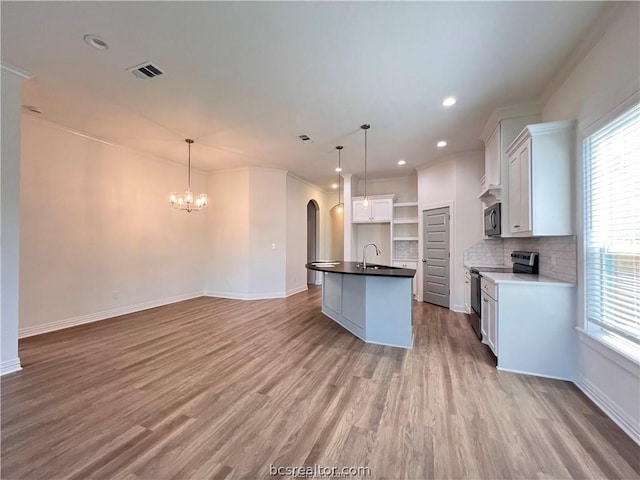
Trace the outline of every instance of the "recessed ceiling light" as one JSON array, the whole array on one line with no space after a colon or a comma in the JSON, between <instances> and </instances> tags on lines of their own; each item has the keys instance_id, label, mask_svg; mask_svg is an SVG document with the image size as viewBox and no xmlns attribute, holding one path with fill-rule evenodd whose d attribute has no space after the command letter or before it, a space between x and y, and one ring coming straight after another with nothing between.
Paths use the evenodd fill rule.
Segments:
<instances>
[{"instance_id":1,"label":"recessed ceiling light","mask_svg":"<svg viewBox=\"0 0 640 480\"><path fill-rule=\"evenodd\" d=\"M341 172L342 170L342 168L338 167L336 167L335 170L337 172Z\"/></svg>"},{"instance_id":2,"label":"recessed ceiling light","mask_svg":"<svg viewBox=\"0 0 640 480\"><path fill-rule=\"evenodd\" d=\"M442 140L438 142L437 143L437 147L442 148L446 146L447 146L447 142L443 140Z\"/></svg>"},{"instance_id":3,"label":"recessed ceiling light","mask_svg":"<svg viewBox=\"0 0 640 480\"><path fill-rule=\"evenodd\" d=\"M99 50L107 50L109 47L107 43L100 37L94 34L86 34L83 38L86 43L91 46Z\"/></svg>"},{"instance_id":4,"label":"recessed ceiling light","mask_svg":"<svg viewBox=\"0 0 640 480\"><path fill-rule=\"evenodd\" d=\"M397 162L399 166L400 164L401 166L406 164L406 161L404 160L400 160Z\"/></svg>"},{"instance_id":5,"label":"recessed ceiling light","mask_svg":"<svg viewBox=\"0 0 640 480\"><path fill-rule=\"evenodd\" d=\"M442 101L442 105L446 107L448 107L453 105L456 103L456 99L453 97L447 97Z\"/></svg>"},{"instance_id":6,"label":"recessed ceiling light","mask_svg":"<svg viewBox=\"0 0 640 480\"><path fill-rule=\"evenodd\" d=\"M333 189L337 189L338 188L338 184L334 183L333 182L332 187Z\"/></svg>"}]
</instances>

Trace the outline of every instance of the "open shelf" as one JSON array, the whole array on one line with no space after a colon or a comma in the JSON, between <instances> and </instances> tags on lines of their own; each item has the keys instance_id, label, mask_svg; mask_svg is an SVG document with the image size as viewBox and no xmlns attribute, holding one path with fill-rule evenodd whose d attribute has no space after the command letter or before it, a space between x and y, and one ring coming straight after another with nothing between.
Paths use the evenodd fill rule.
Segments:
<instances>
[{"instance_id":1,"label":"open shelf","mask_svg":"<svg viewBox=\"0 0 640 480\"><path fill-rule=\"evenodd\" d=\"M393 223L398 224L414 224L418 223L418 218L395 218L393 221Z\"/></svg>"},{"instance_id":2,"label":"open shelf","mask_svg":"<svg viewBox=\"0 0 640 480\"><path fill-rule=\"evenodd\" d=\"M401 237L393 237L393 240L396 241L417 241L419 237L415 236L403 236Z\"/></svg>"},{"instance_id":3,"label":"open shelf","mask_svg":"<svg viewBox=\"0 0 640 480\"><path fill-rule=\"evenodd\" d=\"M419 203L415 202L398 202L394 204L394 207L398 208L399 207L417 207Z\"/></svg>"}]
</instances>

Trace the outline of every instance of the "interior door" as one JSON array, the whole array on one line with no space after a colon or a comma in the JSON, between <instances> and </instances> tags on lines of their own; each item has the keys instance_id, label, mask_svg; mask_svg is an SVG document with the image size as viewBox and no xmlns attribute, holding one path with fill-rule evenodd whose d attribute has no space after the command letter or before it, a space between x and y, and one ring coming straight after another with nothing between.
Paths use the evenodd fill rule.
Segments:
<instances>
[{"instance_id":1,"label":"interior door","mask_svg":"<svg viewBox=\"0 0 640 480\"><path fill-rule=\"evenodd\" d=\"M449 207L423 211L423 301L449 308L450 288L449 284L450 254L449 244L450 222Z\"/></svg>"}]
</instances>

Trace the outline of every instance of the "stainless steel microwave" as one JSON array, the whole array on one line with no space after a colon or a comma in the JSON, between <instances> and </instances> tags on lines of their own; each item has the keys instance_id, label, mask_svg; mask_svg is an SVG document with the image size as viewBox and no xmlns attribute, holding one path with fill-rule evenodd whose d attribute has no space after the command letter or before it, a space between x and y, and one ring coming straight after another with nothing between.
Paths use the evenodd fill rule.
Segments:
<instances>
[{"instance_id":1,"label":"stainless steel microwave","mask_svg":"<svg viewBox=\"0 0 640 480\"><path fill-rule=\"evenodd\" d=\"M484 234L487 236L493 236L497 237L501 236L501 203L497 203L485 209L484 214Z\"/></svg>"}]
</instances>

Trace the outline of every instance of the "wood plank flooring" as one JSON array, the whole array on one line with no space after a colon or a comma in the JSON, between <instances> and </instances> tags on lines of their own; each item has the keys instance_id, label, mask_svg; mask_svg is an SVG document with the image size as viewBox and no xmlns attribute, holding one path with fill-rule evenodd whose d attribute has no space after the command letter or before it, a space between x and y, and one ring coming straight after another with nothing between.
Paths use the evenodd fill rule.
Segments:
<instances>
[{"instance_id":1,"label":"wood plank flooring","mask_svg":"<svg viewBox=\"0 0 640 480\"><path fill-rule=\"evenodd\" d=\"M485 347L475 337L464 316L429 304L415 305L415 345L412 351L365 344L320 314L320 288L285 299L246 302L222 299L200 298L20 341L20 354L24 370L1 379L1 479L140 479L269 478L270 466L298 466L307 465L369 467L371 478L484 478L489 479L640 478L640 449L571 383L499 372Z\"/></svg>"}]
</instances>

